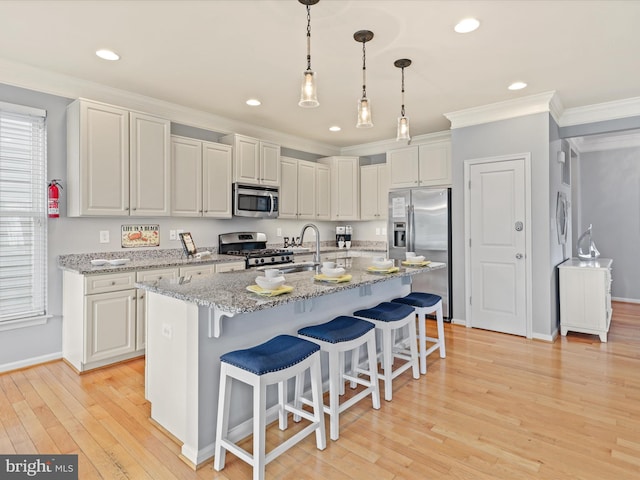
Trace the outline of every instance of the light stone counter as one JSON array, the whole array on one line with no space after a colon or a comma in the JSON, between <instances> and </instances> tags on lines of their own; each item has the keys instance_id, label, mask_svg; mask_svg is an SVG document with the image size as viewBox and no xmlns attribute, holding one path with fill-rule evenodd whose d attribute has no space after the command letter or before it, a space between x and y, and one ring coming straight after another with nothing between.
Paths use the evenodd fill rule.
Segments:
<instances>
[{"instance_id":1,"label":"light stone counter","mask_svg":"<svg viewBox=\"0 0 640 480\"><path fill-rule=\"evenodd\" d=\"M313 278L315 272L286 273L286 284L294 287L293 292L274 297L262 297L246 290L260 273L257 269L216 274L173 282L162 280L156 283L139 283L137 287L146 289L147 333L146 374L146 396L151 404L151 418L183 443L180 458L196 467L213 457L219 386L220 356L229 351L251 347L280 334L296 335L299 328L328 321L339 315L350 315L356 310L369 307L408 294L412 277L443 266L437 263L425 268L400 268L400 272L389 274L374 274L367 271L371 258L352 258L346 270L353 276L351 282L336 284L317 283ZM252 397L249 387L235 382L231 400L230 425L234 438L242 438L251 433ZM269 389L267 423L277 416L277 397L275 389ZM323 378L328 379L327 363L323 361Z\"/></svg>"}]
</instances>

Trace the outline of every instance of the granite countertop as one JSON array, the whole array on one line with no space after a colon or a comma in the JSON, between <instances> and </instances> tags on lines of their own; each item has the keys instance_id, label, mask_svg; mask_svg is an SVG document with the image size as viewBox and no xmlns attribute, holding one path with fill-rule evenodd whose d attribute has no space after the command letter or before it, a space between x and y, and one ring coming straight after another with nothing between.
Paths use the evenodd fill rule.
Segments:
<instances>
[{"instance_id":1,"label":"granite countertop","mask_svg":"<svg viewBox=\"0 0 640 480\"><path fill-rule=\"evenodd\" d=\"M168 279L152 282L136 283L136 287L206 307L214 307L222 311L232 314L246 313L271 308L288 303L299 301L386 281L394 278L407 277L445 267L445 264L434 262L425 267L400 267L397 273L372 273L366 269L371 265L371 258L357 257L346 263L346 273L353 275L351 281L340 283L327 283L314 280L315 272L309 271L285 274L285 284L294 288L292 292L272 297L266 297L247 291L247 286L255 284L255 278L263 273L255 269L208 275L203 277L182 277L172 280Z\"/></svg>"},{"instance_id":2,"label":"granite countertop","mask_svg":"<svg viewBox=\"0 0 640 480\"><path fill-rule=\"evenodd\" d=\"M199 248L199 252L210 251L211 255L195 258L187 258L182 249L172 249L129 251L77 254L59 255L58 260L58 267L64 270L70 271L85 275L90 274L101 274L174 267L236 262L244 260L237 256L218 254L216 247ZM367 251L385 253L387 246L382 246L377 242L364 242L363 245L354 246L351 251ZM114 260L119 259L129 259L122 265L115 265L93 266L90 261L96 259ZM332 245L326 245L321 248L321 254L337 252L346 255L350 250L340 249ZM315 247L303 252L295 252L295 255L305 255L314 253ZM281 248L280 245L268 245L269 248Z\"/></svg>"}]
</instances>

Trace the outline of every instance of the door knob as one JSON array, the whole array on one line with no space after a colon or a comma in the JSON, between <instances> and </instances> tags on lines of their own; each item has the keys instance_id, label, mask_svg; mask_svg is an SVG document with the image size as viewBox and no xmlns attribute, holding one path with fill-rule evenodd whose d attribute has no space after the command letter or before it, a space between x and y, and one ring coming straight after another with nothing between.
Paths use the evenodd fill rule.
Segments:
<instances>
[{"instance_id":1,"label":"door knob","mask_svg":"<svg viewBox=\"0 0 640 480\"><path fill-rule=\"evenodd\" d=\"M518 253L515 255L516 259L521 259L523 258L523 254L522 253Z\"/></svg>"}]
</instances>

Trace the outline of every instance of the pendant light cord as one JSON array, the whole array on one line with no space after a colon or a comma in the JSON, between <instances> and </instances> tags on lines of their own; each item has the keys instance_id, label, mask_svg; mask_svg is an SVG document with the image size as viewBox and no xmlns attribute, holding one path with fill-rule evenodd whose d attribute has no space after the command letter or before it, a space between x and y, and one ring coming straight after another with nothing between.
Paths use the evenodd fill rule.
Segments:
<instances>
[{"instance_id":1,"label":"pendant light cord","mask_svg":"<svg viewBox=\"0 0 640 480\"><path fill-rule=\"evenodd\" d=\"M362 67L363 73L363 89L362 98L366 98L366 48L365 50L366 41L363 41L363 69Z\"/></svg>"},{"instance_id":2,"label":"pendant light cord","mask_svg":"<svg viewBox=\"0 0 640 480\"><path fill-rule=\"evenodd\" d=\"M401 91L401 101L402 105L401 106L401 117L405 117L405 94L404 73L404 67L402 67L401 70L401 79L402 77L401 86L402 84Z\"/></svg>"},{"instance_id":3,"label":"pendant light cord","mask_svg":"<svg viewBox=\"0 0 640 480\"><path fill-rule=\"evenodd\" d=\"M310 52L311 36L311 28L310 21L311 23L310 9L310 5L306 5L307 13L307 71L311 71L311 56Z\"/></svg>"}]
</instances>

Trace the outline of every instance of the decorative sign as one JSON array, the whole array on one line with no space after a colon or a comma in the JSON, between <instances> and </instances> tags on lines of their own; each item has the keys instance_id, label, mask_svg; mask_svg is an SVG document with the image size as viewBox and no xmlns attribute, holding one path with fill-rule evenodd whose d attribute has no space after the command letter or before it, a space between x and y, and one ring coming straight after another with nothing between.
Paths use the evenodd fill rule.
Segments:
<instances>
[{"instance_id":1,"label":"decorative sign","mask_svg":"<svg viewBox=\"0 0 640 480\"><path fill-rule=\"evenodd\" d=\"M121 225L121 244L122 248L153 247L160 246L159 225Z\"/></svg>"},{"instance_id":2,"label":"decorative sign","mask_svg":"<svg viewBox=\"0 0 640 480\"><path fill-rule=\"evenodd\" d=\"M197 254L197 249L193 240L190 232L185 232L179 234L183 247L185 253L188 257Z\"/></svg>"}]
</instances>

